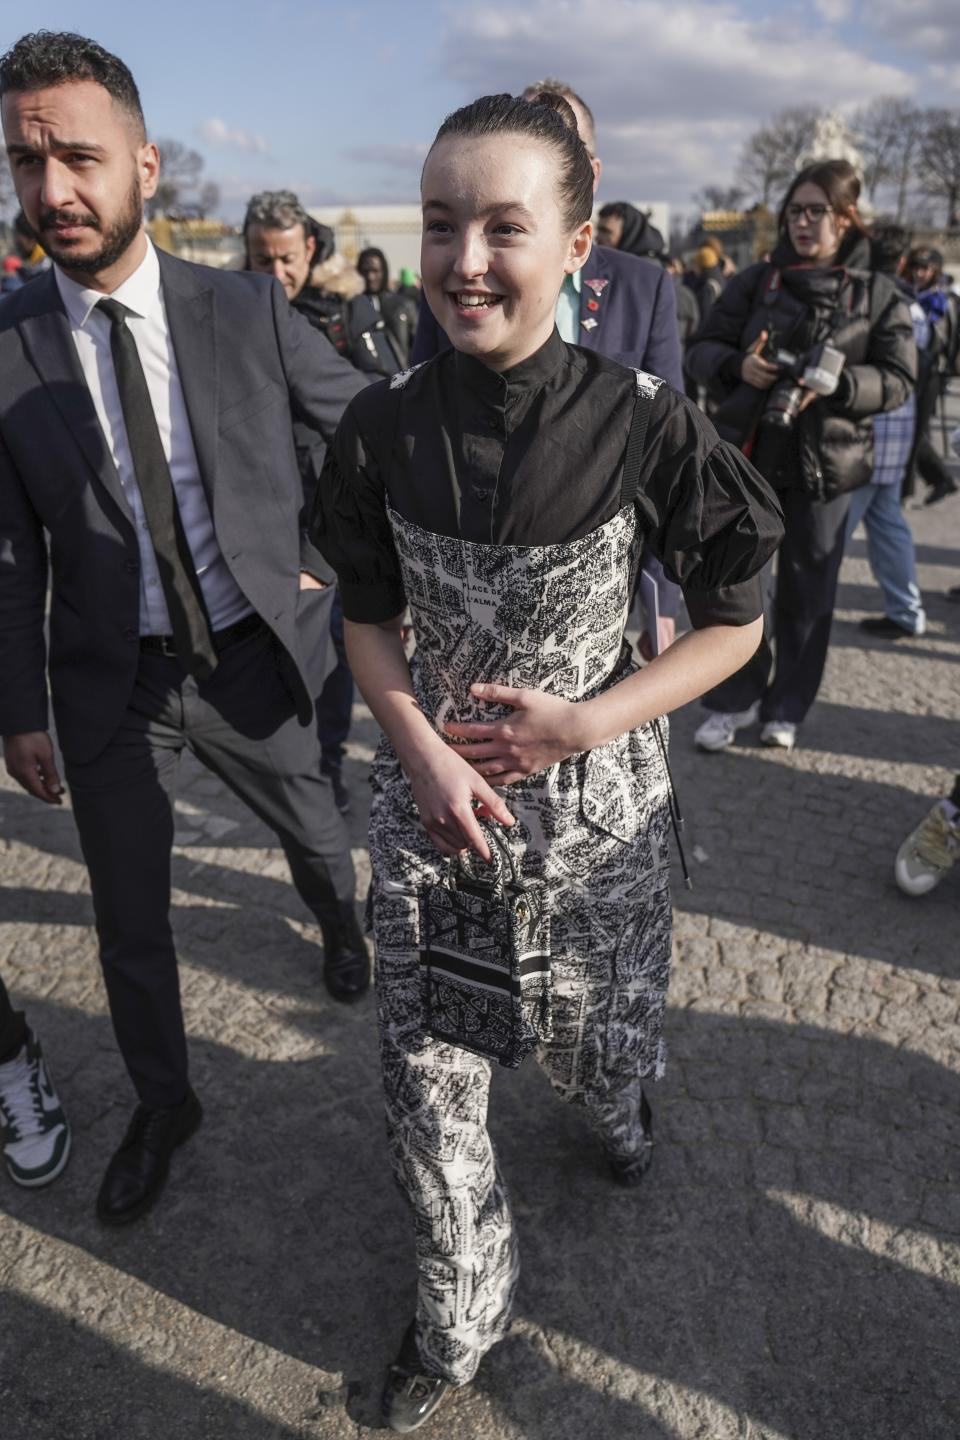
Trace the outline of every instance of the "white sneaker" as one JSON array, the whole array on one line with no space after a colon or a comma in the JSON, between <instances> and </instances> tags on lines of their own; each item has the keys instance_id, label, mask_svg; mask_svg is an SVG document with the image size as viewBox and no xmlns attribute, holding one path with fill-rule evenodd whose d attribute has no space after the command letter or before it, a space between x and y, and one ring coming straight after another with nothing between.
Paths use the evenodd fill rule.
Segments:
<instances>
[{"instance_id":1,"label":"white sneaker","mask_svg":"<svg viewBox=\"0 0 960 1440\"><path fill-rule=\"evenodd\" d=\"M919 896L929 893L960 858L960 813L942 801L938 801L919 825L905 840L898 851L895 863L895 876L898 886L908 895Z\"/></svg>"},{"instance_id":2,"label":"white sneaker","mask_svg":"<svg viewBox=\"0 0 960 1440\"><path fill-rule=\"evenodd\" d=\"M789 750L795 747L797 726L794 722L780 721L771 721L764 724L760 733L760 742L766 746L783 748Z\"/></svg>"},{"instance_id":3,"label":"white sneaker","mask_svg":"<svg viewBox=\"0 0 960 1440\"><path fill-rule=\"evenodd\" d=\"M715 752L727 748L733 743L737 730L755 724L760 704L756 703L744 712L712 712L695 732L695 744L702 750Z\"/></svg>"},{"instance_id":4,"label":"white sneaker","mask_svg":"<svg viewBox=\"0 0 960 1440\"><path fill-rule=\"evenodd\" d=\"M0 1142L10 1177L19 1185L34 1188L48 1184L62 1172L69 1158L71 1137L69 1125L46 1069L39 1040L28 1030L27 1041L15 1059L0 1066Z\"/></svg>"}]
</instances>

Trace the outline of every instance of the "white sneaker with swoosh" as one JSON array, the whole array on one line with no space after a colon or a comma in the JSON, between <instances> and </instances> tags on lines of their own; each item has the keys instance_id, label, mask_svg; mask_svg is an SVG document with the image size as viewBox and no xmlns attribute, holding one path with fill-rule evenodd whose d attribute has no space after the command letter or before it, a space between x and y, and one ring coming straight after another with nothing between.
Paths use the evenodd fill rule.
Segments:
<instances>
[{"instance_id":1,"label":"white sneaker with swoosh","mask_svg":"<svg viewBox=\"0 0 960 1440\"><path fill-rule=\"evenodd\" d=\"M16 1183L27 1188L38 1188L52 1182L64 1169L69 1158L71 1141L70 1128L61 1104L47 1071L39 1040L29 1029L26 1042L16 1057L0 1067L0 1141L9 1174Z\"/></svg>"}]
</instances>

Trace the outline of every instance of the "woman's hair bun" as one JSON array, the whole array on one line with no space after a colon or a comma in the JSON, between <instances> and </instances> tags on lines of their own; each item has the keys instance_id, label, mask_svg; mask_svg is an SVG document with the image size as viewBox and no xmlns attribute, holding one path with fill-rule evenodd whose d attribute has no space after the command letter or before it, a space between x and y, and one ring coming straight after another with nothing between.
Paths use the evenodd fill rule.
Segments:
<instances>
[{"instance_id":1,"label":"woman's hair bun","mask_svg":"<svg viewBox=\"0 0 960 1440\"><path fill-rule=\"evenodd\" d=\"M579 134L577 119L575 112L567 99L558 92L550 90L541 90L531 97L528 103L544 106L554 112L574 134Z\"/></svg>"}]
</instances>

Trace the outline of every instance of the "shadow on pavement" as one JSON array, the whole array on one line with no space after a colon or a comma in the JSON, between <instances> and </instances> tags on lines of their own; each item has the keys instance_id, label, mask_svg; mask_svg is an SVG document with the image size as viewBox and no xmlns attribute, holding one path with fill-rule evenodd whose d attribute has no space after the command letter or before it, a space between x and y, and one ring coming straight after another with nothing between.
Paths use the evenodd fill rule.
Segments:
<instances>
[{"instance_id":1,"label":"shadow on pavement","mask_svg":"<svg viewBox=\"0 0 960 1440\"><path fill-rule=\"evenodd\" d=\"M953 933L958 877L950 875L936 891L918 901L900 893L893 878L893 861L900 843L926 812L931 800L896 784L880 784L848 774L821 773L797 766L787 756L754 750L744 743L718 755L695 753L688 735L676 732L671 759L687 818L684 840L695 888L686 892L674 865L674 908L742 925L749 932L759 931L820 947L838 954L879 960L944 976L960 976L960 956L946 938ZM910 758L960 768L956 725L916 716L918 732L930 742L908 758L890 734L890 761ZM863 728L845 735L837 747L874 756L882 746L886 715L864 711ZM837 730L823 722L833 706L819 704L804 740L805 749L829 751L823 739ZM755 742L756 731L743 732Z\"/></svg>"},{"instance_id":2,"label":"shadow on pavement","mask_svg":"<svg viewBox=\"0 0 960 1440\"><path fill-rule=\"evenodd\" d=\"M951 770L960 768L960 720L950 716L909 713L818 701L801 731L800 740L804 750L855 756L897 763L902 762L941 766ZM751 739L757 740L757 732L745 732ZM882 791L888 787L882 782L877 788Z\"/></svg>"},{"instance_id":3,"label":"shadow on pavement","mask_svg":"<svg viewBox=\"0 0 960 1440\"><path fill-rule=\"evenodd\" d=\"M523 1261L518 1311L526 1324L488 1357L476 1385L453 1400L424 1435L488 1440L501 1432L537 1440L613 1440L724 1433L717 1406L795 1440L953 1439L960 1421L956 1359L960 1322L956 1285L930 1275L950 1272L960 1283L960 1077L919 1054L828 1031L674 1011L669 1017L672 1069L654 1096L659 1144L656 1165L640 1192L622 1192L611 1183L579 1112L563 1107L534 1066L494 1084L493 1125L518 1215ZM114 1266L118 1298L130 1275L212 1320L327 1372L341 1373L350 1389L349 1416L362 1435L374 1423L382 1374L412 1305L412 1243L406 1214L392 1184L379 1111L372 1026L356 1034L355 1054L291 1063L251 1062L218 1045L193 1041L194 1080L207 1106L207 1124L176 1160L169 1189L156 1210L128 1232L104 1232L91 1217L95 1187L124 1122L126 1101L109 1104L120 1076L104 1022L39 1003L30 1007L78 1134L72 1166L53 1190L34 1195L3 1187L7 1213ZM54 1350L42 1292L35 1313L25 1305L3 1348L23 1395L67 1393L74 1362L70 1348ZM169 1376L147 1386L166 1414L164 1433L227 1435L229 1403L205 1398L215 1421L196 1430L197 1390ZM138 1435L121 1424L142 1375L129 1356L102 1374L96 1395L102 1434ZM240 1410L235 1434L286 1436L287 1430L258 1429ZM130 1348L143 1343L131 1313Z\"/></svg>"},{"instance_id":4,"label":"shadow on pavement","mask_svg":"<svg viewBox=\"0 0 960 1440\"><path fill-rule=\"evenodd\" d=\"M950 566L960 569L960 549L951 547L930 545L926 543L920 543L915 540L914 547L915 560L918 565ZM846 547L845 556L849 558L867 560L868 556L867 544L861 529Z\"/></svg>"},{"instance_id":5,"label":"shadow on pavement","mask_svg":"<svg viewBox=\"0 0 960 1440\"><path fill-rule=\"evenodd\" d=\"M172 886L198 903L174 902L170 911L180 958L236 980L288 990L294 995L315 986L322 969L323 951L318 928L307 939L298 934L289 921L315 926L314 917L297 895L283 861L278 877L208 861L183 850L172 857ZM72 925L92 931L94 920L91 900L85 883L81 891L12 885L0 886L0 923ZM40 804L21 792L4 791L0 800L6 834L29 834L31 845L49 854L70 859L83 866L71 812L40 813ZM247 811L247 836L241 848L263 845L265 837L260 825ZM281 965L268 960L269 973L264 973L265 957L284 956ZM239 849L241 844L218 841L215 848ZM206 904L213 897L217 905Z\"/></svg>"},{"instance_id":6,"label":"shadow on pavement","mask_svg":"<svg viewBox=\"0 0 960 1440\"><path fill-rule=\"evenodd\" d=\"M4 1295L4 1326L12 1336L31 1336L30 1356L19 1356L14 1372L7 1368L6 1382L0 1381L0 1402L5 1440L103 1440L107 1435L129 1440L157 1440L181 1427L182 1436L221 1440L297 1440L303 1430L267 1420L250 1407L165 1371L162 1366L142 1362L130 1351L113 1344L85 1328L19 1296ZM5 1354L18 1351L20 1346L3 1344Z\"/></svg>"}]
</instances>

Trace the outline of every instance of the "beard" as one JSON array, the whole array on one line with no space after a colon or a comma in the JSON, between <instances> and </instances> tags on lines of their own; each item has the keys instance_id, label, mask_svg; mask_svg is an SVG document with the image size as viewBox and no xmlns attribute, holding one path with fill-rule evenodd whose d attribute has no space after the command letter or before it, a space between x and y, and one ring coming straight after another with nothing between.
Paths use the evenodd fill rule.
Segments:
<instances>
[{"instance_id":1,"label":"beard","mask_svg":"<svg viewBox=\"0 0 960 1440\"><path fill-rule=\"evenodd\" d=\"M143 222L143 202L138 179L135 175L122 209L111 223L104 225L93 216L54 210L42 211L36 231L37 238L52 260L65 270L88 275L94 275L110 268L125 254L141 229ZM58 220L97 231L101 237L101 245L97 251L87 254L78 254L72 247L58 245L53 227Z\"/></svg>"}]
</instances>

